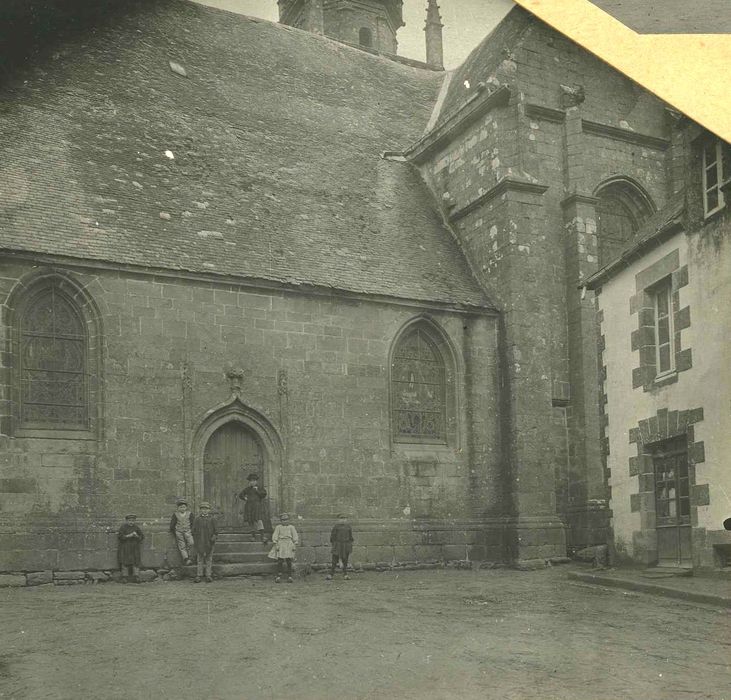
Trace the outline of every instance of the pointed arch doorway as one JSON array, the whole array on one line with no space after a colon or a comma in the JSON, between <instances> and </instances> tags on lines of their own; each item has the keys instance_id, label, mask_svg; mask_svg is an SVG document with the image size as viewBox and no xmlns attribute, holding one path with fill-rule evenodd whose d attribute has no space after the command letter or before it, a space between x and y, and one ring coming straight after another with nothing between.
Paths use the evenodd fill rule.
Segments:
<instances>
[{"instance_id":1,"label":"pointed arch doorway","mask_svg":"<svg viewBox=\"0 0 731 700\"><path fill-rule=\"evenodd\" d=\"M238 499L238 494L246 485L246 476L252 472L260 475L261 483L265 483L264 466L264 453L260 440L249 427L238 421L230 421L220 427L210 436L204 449L203 460L203 500L210 502L222 527L235 528L241 525L240 511L244 504Z\"/></svg>"},{"instance_id":2,"label":"pointed arch doorway","mask_svg":"<svg viewBox=\"0 0 731 700\"><path fill-rule=\"evenodd\" d=\"M206 500L210 502L221 527L230 530L247 529L242 520L243 503L237 495L247 486L246 477L254 471L260 476L260 485L266 489L268 494L267 503L269 512L276 511L281 500L282 443L274 426L259 412L247 406L237 397L226 403L209 411L195 432L192 444L193 460L193 487L196 504Z\"/></svg>"}]
</instances>

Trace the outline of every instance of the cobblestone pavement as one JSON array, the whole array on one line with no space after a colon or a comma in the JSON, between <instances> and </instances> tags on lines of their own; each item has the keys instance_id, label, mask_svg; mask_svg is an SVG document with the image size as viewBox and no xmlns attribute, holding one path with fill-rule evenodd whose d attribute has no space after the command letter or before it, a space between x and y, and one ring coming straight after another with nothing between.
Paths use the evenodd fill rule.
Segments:
<instances>
[{"instance_id":1,"label":"cobblestone pavement","mask_svg":"<svg viewBox=\"0 0 731 700\"><path fill-rule=\"evenodd\" d=\"M186 582L133 585L106 584L0 590L0 698L171 698L348 700L353 699L582 699L731 699L730 669L731 633L728 613L714 608L569 582L563 568L535 572L447 570L355 575L351 581L325 582L321 576L275 585L269 580L230 580L198 585Z\"/></svg>"}]
</instances>

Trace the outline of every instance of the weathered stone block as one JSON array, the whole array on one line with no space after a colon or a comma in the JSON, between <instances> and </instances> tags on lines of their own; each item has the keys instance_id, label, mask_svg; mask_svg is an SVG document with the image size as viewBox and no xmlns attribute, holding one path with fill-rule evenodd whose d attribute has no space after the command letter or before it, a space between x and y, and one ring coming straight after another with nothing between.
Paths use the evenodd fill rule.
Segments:
<instances>
[{"instance_id":1,"label":"weathered stone block","mask_svg":"<svg viewBox=\"0 0 731 700\"><path fill-rule=\"evenodd\" d=\"M52 575L56 581L63 580L82 580L86 578L86 575L84 571L57 571Z\"/></svg>"},{"instance_id":2,"label":"weathered stone block","mask_svg":"<svg viewBox=\"0 0 731 700\"><path fill-rule=\"evenodd\" d=\"M28 573L26 576L27 586L34 586L46 584L53 582L53 572L49 570L47 571L36 572Z\"/></svg>"},{"instance_id":3,"label":"weathered stone block","mask_svg":"<svg viewBox=\"0 0 731 700\"><path fill-rule=\"evenodd\" d=\"M0 574L0 588L5 587L20 587L26 585L26 575Z\"/></svg>"}]
</instances>

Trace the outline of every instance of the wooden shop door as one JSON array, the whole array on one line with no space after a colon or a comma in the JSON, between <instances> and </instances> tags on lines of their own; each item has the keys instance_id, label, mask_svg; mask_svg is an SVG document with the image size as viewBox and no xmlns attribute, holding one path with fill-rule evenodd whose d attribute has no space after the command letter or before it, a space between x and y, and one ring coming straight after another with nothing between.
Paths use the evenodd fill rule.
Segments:
<instances>
[{"instance_id":1,"label":"wooden shop door","mask_svg":"<svg viewBox=\"0 0 731 700\"><path fill-rule=\"evenodd\" d=\"M218 429L209 439L204 452L203 467L203 500L210 502L220 527L232 529L241 528L242 520L240 513L243 509L243 501L238 499L238 493L247 486L246 478L249 473L254 472L260 475L260 485L265 481L263 471L264 466L263 451L256 435L247 427L236 421L231 421Z\"/></svg>"},{"instance_id":2,"label":"wooden shop door","mask_svg":"<svg viewBox=\"0 0 731 700\"><path fill-rule=\"evenodd\" d=\"M658 565L666 566L692 567L690 501L690 479L686 439L684 437L666 442L654 450L653 459L654 463Z\"/></svg>"}]
</instances>

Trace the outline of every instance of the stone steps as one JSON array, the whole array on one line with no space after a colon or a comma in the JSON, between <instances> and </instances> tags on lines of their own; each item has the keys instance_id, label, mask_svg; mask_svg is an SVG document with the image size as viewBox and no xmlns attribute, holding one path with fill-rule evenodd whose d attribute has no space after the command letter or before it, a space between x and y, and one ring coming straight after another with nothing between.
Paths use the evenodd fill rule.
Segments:
<instances>
[{"instance_id":1,"label":"stone steps","mask_svg":"<svg viewBox=\"0 0 731 700\"><path fill-rule=\"evenodd\" d=\"M260 542L242 541L244 542L226 541L217 541L214 552L214 556L219 553L267 553L271 547L271 544L264 545L264 544Z\"/></svg>"},{"instance_id":2,"label":"stone steps","mask_svg":"<svg viewBox=\"0 0 731 700\"><path fill-rule=\"evenodd\" d=\"M261 561L245 563L229 563L213 564L213 574L217 577L226 577L251 575L272 574L276 572L276 562L266 558L266 561ZM194 578L197 572L196 565L182 567L186 577L190 578Z\"/></svg>"},{"instance_id":3,"label":"stone steps","mask_svg":"<svg viewBox=\"0 0 731 700\"><path fill-rule=\"evenodd\" d=\"M268 548L263 552L218 552L214 551L214 556L213 558L214 564L257 563L273 561L267 558Z\"/></svg>"}]
</instances>

